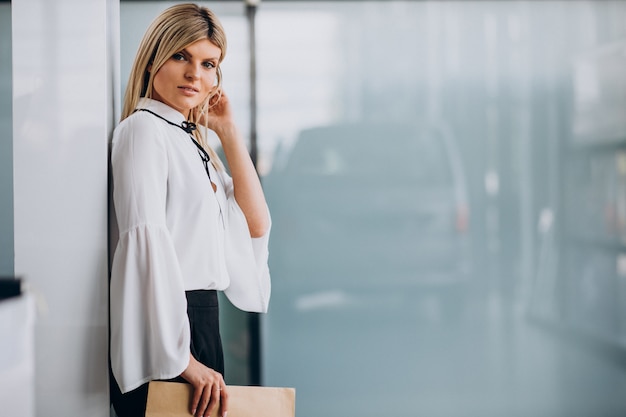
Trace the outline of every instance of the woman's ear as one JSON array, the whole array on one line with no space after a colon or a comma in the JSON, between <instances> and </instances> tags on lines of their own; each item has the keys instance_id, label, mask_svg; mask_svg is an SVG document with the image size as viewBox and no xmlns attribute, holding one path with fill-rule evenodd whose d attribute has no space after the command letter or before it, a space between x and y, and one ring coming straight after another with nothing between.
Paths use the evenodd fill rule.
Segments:
<instances>
[{"instance_id":1,"label":"woman's ear","mask_svg":"<svg viewBox=\"0 0 626 417\"><path fill-rule=\"evenodd\" d=\"M211 94L210 93L209 105L208 107L210 108L214 106L218 103L220 99L222 94L221 89L217 88L213 88Z\"/></svg>"}]
</instances>

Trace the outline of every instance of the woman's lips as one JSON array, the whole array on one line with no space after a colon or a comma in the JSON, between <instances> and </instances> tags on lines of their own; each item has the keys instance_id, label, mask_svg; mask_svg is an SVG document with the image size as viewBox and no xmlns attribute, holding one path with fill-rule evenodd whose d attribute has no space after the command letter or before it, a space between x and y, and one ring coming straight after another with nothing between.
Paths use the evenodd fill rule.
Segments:
<instances>
[{"instance_id":1,"label":"woman's lips","mask_svg":"<svg viewBox=\"0 0 626 417\"><path fill-rule=\"evenodd\" d=\"M186 86L180 86L178 87L183 93L183 94L191 96L196 94L200 91L192 87Z\"/></svg>"}]
</instances>

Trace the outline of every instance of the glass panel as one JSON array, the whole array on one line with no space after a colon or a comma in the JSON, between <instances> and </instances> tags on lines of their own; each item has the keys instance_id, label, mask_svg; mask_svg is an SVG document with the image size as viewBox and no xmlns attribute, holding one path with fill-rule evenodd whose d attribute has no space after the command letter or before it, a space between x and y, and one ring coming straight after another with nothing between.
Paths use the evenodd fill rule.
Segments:
<instances>
[{"instance_id":1,"label":"glass panel","mask_svg":"<svg viewBox=\"0 0 626 417\"><path fill-rule=\"evenodd\" d=\"M13 99L12 86L11 7L10 2L0 2L0 276L14 276L14 263L13 192L13 161L12 106Z\"/></svg>"},{"instance_id":2,"label":"glass panel","mask_svg":"<svg viewBox=\"0 0 626 417\"><path fill-rule=\"evenodd\" d=\"M260 169L274 222L269 256L274 286L269 315L263 321L263 360L264 384L297 387L297 416L397 415L402 416L521 416L614 415L626 413L623 401L626 372L611 359L623 357L626 337L624 283L626 265L624 190L626 174L625 84L626 2L507 1L419 2L267 2L263 2L257 16Z\"/></svg>"}]
</instances>

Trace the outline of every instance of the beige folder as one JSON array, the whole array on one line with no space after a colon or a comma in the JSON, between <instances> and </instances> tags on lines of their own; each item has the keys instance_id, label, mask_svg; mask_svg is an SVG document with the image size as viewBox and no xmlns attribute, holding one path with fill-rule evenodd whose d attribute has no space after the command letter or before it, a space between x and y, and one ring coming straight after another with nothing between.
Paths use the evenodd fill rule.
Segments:
<instances>
[{"instance_id":1,"label":"beige folder","mask_svg":"<svg viewBox=\"0 0 626 417\"><path fill-rule=\"evenodd\" d=\"M295 388L238 386L227 386L228 396L228 417L295 417ZM190 405L193 387L189 384L173 382L151 381L149 385L146 413L145 417L192 417L190 410ZM220 407L215 407L209 417L221 417Z\"/></svg>"}]
</instances>

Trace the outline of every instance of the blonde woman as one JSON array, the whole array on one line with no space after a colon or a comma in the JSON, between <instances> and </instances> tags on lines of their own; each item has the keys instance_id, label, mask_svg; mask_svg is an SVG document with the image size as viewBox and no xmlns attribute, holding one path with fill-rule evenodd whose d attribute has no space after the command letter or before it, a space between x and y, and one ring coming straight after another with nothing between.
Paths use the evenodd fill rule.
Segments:
<instances>
[{"instance_id":1,"label":"blonde woman","mask_svg":"<svg viewBox=\"0 0 626 417\"><path fill-rule=\"evenodd\" d=\"M245 311L267 312L270 293L270 278L267 264L270 218L262 189L244 142L235 125L228 97L221 89L222 76L220 66L226 52L226 38L219 20L209 9L192 4L179 4L164 11L149 27L141 43L132 68L124 101L122 119L114 133L111 156L115 215L119 232L111 268L111 399L118 417L145 416L147 385L150 380L176 380L190 383L195 388L190 411L197 416L207 416L220 399L224 416L228 411L228 397L223 376L223 356L218 323L217 291L223 291L232 303ZM230 176L204 138L204 127L213 130L220 140L230 172Z\"/></svg>"}]
</instances>

